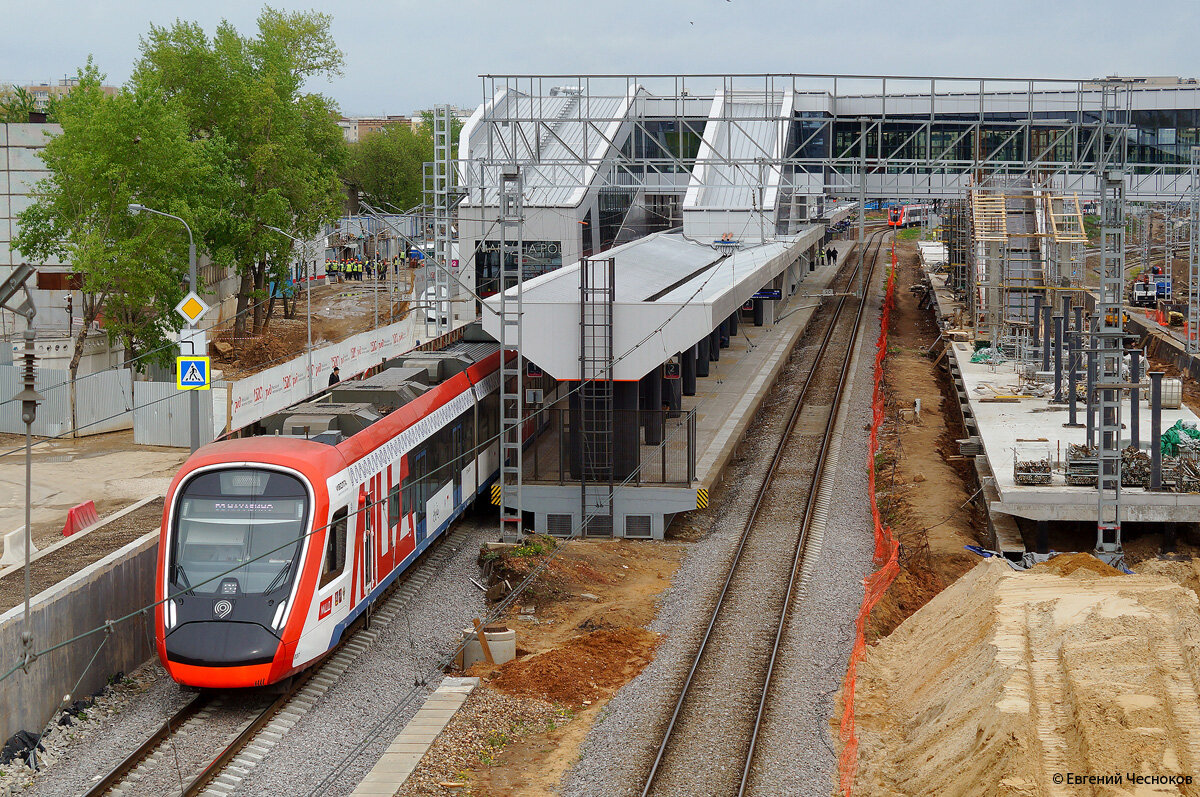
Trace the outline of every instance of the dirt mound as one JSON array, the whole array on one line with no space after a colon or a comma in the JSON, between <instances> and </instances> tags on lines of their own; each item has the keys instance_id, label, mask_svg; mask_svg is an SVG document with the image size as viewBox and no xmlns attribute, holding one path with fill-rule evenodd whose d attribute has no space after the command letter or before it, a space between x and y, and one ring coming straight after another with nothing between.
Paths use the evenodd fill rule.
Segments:
<instances>
[{"instance_id":1,"label":"dirt mound","mask_svg":"<svg viewBox=\"0 0 1200 797\"><path fill-rule=\"evenodd\" d=\"M574 638L561 647L507 663L489 680L490 686L510 694L534 697L556 703L575 706L609 696L639 673L651 660L658 635L642 628L621 628L613 630L600 630Z\"/></svg>"},{"instance_id":2,"label":"dirt mound","mask_svg":"<svg viewBox=\"0 0 1200 797\"><path fill-rule=\"evenodd\" d=\"M1136 565L1131 569L1140 574L1164 577L1190 590L1200 596L1200 560L1192 559L1182 561L1174 560L1149 559Z\"/></svg>"},{"instance_id":3,"label":"dirt mound","mask_svg":"<svg viewBox=\"0 0 1200 797\"><path fill-rule=\"evenodd\" d=\"M1200 769L1200 627L1200 603L1194 593L1157 576L1093 577L1106 572L1078 557L1060 557L1027 573L1014 572L1004 563L984 560L869 650L858 671L855 701L860 748L854 793L877 795L1066 795L1080 792L1055 782L1067 773L1108 776L1114 773L1146 775L1190 774ZM1127 789L1095 793L1143 794L1131 783Z\"/></svg>"},{"instance_id":4,"label":"dirt mound","mask_svg":"<svg viewBox=\"0 0 1200 797\"><path fill-rule=\"evenodd\" d=\"M1088 553L1059 554L1045 562L1034 565L1031 570L1035 572L1049 572L1061 576L1093 574L1097 576L1117 576L1124 575L1119 571Z\"/></svg>"}]
</instances>

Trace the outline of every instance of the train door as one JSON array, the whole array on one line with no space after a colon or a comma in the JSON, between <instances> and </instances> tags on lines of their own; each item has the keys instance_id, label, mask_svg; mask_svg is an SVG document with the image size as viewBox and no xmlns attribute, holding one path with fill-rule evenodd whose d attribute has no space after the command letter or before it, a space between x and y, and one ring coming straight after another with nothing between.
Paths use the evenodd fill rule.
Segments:
<instances>
[{"instance_id":1,"label":"train door","mask_svg":"<svg viewBox=\"0 0 1200 797\"><path fill-rule=\"evenodd\" d=\"M377 549L376 540L376 509L375 492L366 490L362 495L362 510L365 520L363 539L361 570L363 574L362 585L362 592L365 598L376 586L376 553Z\"/></svg>"},{"instance_id":2,"label":"train door","mask_svg":"<svg viewBox=\"0 0 1200 797\"><path fill-rule=\"evenodd\" d=\"M414 494L414 505L412 510L415 521L415 543L420 543L426 537L426 522L427 500L430 493L427 449L422 449L412 457L412 477L415 485Z\"/></svg>"},{"instance_id":3,"label":"train door","mask_svg":"<svg viewBox=\"0 0 1200 797\"><path fill-rule=\"evenodd\" d=\"M465 458L464 450L466 445L463 422L459 420L453 426L451 430L451 449L449 453L448 461L452 463L453 491L453 505L457 508L462 502L463 475L462 474Z\"/></svg>"},{"instance_id":4,"label":"train door","mask_svg":"<svg viewBox=\"0 0 1200 797\"><path fill-rule=\"evenodd\" d=\"M377 534L379 549L377 578L382 579L391 571L391 561L394 549L393 526L390 515L391 481L391 466L387 466L376 478L376 487L375 494L379 496L377 515L379 521Z\"/></svg>"}]
</instances>

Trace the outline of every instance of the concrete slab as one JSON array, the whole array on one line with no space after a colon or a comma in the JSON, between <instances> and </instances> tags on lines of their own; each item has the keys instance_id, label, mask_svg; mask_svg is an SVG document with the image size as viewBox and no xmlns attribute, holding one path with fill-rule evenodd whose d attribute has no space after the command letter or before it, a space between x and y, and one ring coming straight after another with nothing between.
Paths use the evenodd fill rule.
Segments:
<instances>
[{"instance_id":1,"label":"concrete slab","mask_svg":"<svg viewBox=\"0 0 1200 797\"><path fill-rule=\"evenodd\" d=\"M1065 457L1068 444L1086 442L1086 429L1064 427L1068 419L1068 406L1052 404L1048 398L1022 397L1013 402L1009 400L995 401L996 396L1014 396L1021 381L1014 363L995 365L970 362L974 344L954 341L949 350L961 374L962 387L996 486L997 499L988 503L992 511L1033 520L1094 522L1097 516L1097 492L1094 486L1067 486L1063 472L1053 472L1051 484L1034 486L1016 484L1014 476L1014 456L1033 459L1048 456L1057 464ZM1127 522L1200 522L1200 494L1154 493L1142 488L1122 487L1123 520ZM944 287L945 275L931 275L941 316L952 316L959 307ZM1144 391L1139 412L1141 448L1146 449L1150 438L1150 418L1148 395ZM1197 415L1185 407L1178 410L1162 410L1162 426L1164 430L1179 420L1197 422ZM1129 425L1129 401L1127 397L1122 410L1122 423ZM1086 405L1079 403L1078 418L1080 424L1086 421ZM1121 445L1128 446L1130 437L1126 428Z\"/></svg>"},{"instance_id":2,"label":"concrete slab","mask_svg":"<svg viewBox=\"0 0 1200 797\"><path fill-rule=\"evenodd\" d=\"M400 789L438 735L449 722L455 712L479 683L479 678L444 678L436 691L430 696L351 794L361 797L373 797L377 795L391 795ZM446 705L454 705L452 710L447 710Z\"/></svg>"}]
</instances>

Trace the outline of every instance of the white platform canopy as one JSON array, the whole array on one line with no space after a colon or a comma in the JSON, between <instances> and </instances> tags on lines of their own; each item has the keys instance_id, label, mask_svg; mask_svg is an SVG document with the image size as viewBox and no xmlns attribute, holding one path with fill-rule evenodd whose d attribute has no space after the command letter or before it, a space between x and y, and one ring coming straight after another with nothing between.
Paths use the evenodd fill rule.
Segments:
<instances>
[{"instance_id":1,"label":"white platform canopy","mask_svg":"<svg viewBox=\"0 0 1200 797\"><path fill-rule=\"evenodd\" d=\"M812 225L798 234L722 256L709 242L692 241L677 232L659 233L612 249L597 257L615 259L614 348L614 380L637 380L670 357L692 346L782 273L824 235L824 225ZM557 380L580 379L580 266L577 262L524 283L523 355ZM498 295L484 301L492 309L483 313L484 329L499 339Z\"/></svg>"}]
</instances>

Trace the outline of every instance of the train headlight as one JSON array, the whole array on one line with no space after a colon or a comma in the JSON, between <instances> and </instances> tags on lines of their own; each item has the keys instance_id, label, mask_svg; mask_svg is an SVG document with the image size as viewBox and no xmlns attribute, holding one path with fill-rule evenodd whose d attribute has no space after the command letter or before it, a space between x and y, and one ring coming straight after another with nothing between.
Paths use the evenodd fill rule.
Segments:
<instances>
[{"instance_id":1,"label":"train headlight","mask_svg":"<svg viewBox=\"0 0 1200 797\"><path fill-rule=\"evenodd\" d=\"M174 600L168 600L166 606L165 619L166 627L169 629L174 627L176 623L176 604Z\"/></svg>"},{"instance_id":2,"label":"train headlight","mask_svg":"<svg viewBox=\"0 0 1200 797\"><path fill-rule=\"evenodd\" d=\"M286 600L280 603L275 614L272 626L275 630L279 630L283 621L285 611L287 604Z\"/></svg>"}]
</instances>

